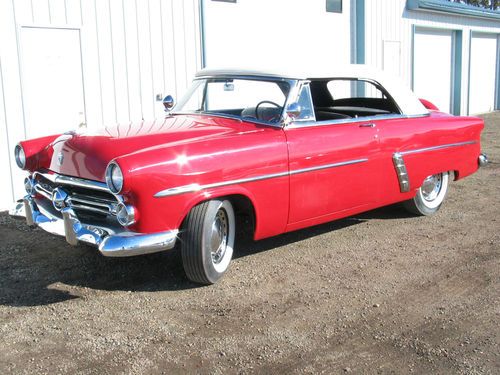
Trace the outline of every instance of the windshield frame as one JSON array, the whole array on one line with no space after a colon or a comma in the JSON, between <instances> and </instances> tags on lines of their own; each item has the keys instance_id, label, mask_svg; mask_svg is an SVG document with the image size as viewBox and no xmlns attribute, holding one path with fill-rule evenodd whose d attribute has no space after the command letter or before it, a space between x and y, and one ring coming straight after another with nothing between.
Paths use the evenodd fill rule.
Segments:
<instances>
[{"instance_id":1,"label":"windshield frame","mask_svg":"<svg viewBox=\"0 0 500 375\"><path fill-rule=\"evenodd\" d=\"M282 128L284 124L285 115L285 111L290 101L296 91L296 87L298 83L298 79L291 79L279 77L258 76L246 75L220 74L222 75L216 75L196 76L189 88L182 97L175 105L170 113L172 115L192 115L211 116L234 119L243 122L248 122L263 125ZM236 79L241 80L261 81L270 82L284 82L289 85L289 89L284 101L280 115L279 121L275 122L270 122L250 117L244 117L225 113L198 111L177 111L178 104L187 102L194 92L199 86L195 85L198 81L205 81L205 85L204 92L206 89L206 83L210 82L210 80L223 80L225 79L232 80Z\"/></svg>"}]
</instances>

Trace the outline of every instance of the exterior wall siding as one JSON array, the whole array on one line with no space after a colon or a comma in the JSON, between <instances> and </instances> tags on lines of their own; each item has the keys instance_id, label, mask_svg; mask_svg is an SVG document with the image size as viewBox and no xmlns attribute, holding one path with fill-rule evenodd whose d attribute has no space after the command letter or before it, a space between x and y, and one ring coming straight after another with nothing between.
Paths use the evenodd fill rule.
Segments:
<instances>
[{"instance_id":1,"label":"exterior wall siding","mask_svg":"<svg viewBox=\"0 0 500 375\"><path fill-rule=\"evenodd\" d=\"M155 99L170 93L176 97L184 92L195 72L201 68L201 44L198 0L49 0L43 1L21 0L0 0L0 173L8 179L0 187L0 209L8 208L12 201L23 196L24 190L22 184L24 173L18 169L11 155L17 142L29 136L23 88L21 27L60 28L70 28L79 30L80 34L84 95L84 107L83 120L90 130L106 125L157 118L163 115L163 105ZM39 124L47 128L46 133L51 133L49 124ZM67 130L77 127L77 123L70 123Z\"/></svg>"},{"instance_id":2,"label":"exterior wall siding","mask_svg":"<svg viewBox=\"0 0 500 375\"><path fill-rule=\"evenodd\" d=\"M209 0L202 0L204 5L206 62L207 67L218 66L229 67L233 66L253 68L280 69L286 68L298 69L313 65L335 66L349 64L351 60L351 40L350 36L351 14L351 1L343 0L342 13L326 12L326 0L298 0L280 1L258 0L239 0L235 3Z\"/></svg>"},{"instance_id":3,"label":"exterior wall siding","mask_svg":"<svg viewBox=\"0 0 500 375\"><path fill-rule=\"evenodd\" d=\"M421 27L461 31L462 49L460 58L462 63L460 74L461 78L460 97L460 115L468 115L468 91L470 40L471 32L480 32L500 34L500 27L498 21L426 11L414 11L406 9L406 0L371 0L365 2L365 19L366 39L365 62L383 70L383 41L399 41L401 45L401 67L400 76L408 85L412 87L413 51L413 31L415 27Z\"/></svg>"}]
</instances>

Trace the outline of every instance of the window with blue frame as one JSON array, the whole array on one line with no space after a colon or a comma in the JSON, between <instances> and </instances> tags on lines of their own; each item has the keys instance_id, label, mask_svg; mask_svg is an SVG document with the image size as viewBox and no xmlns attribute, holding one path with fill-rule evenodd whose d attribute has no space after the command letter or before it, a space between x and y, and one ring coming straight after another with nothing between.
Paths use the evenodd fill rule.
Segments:
<instances>
[{"instance_id":1,"label":"window with blue frame","mask_svg":"<svg viewBox=\"0 0 500 375\"><path fill-rule=\"evenodd\" d=\"M342 0L326 0L326 10L327 12L342 13Z\"/></svg>"}]
</instances>

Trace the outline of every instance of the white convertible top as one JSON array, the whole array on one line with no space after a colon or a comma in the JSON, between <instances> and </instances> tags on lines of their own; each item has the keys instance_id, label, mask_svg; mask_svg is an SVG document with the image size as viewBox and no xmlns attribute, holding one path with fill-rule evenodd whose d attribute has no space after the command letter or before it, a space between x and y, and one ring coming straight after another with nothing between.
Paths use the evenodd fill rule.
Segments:
<instances>
[{"instance_id":1,"label":"white convertible top","mask_svg":"<svg viewBox=\"0 0 500 375\"><path fill-rule=\"evenodd\" d=\"M311 68L298 70L285 70L281 71L246 69L233 68L217 69L205 68L197 73L195 77L232 76L238 76L263 77L304 80L309 79L344 78L352 78L372 80L380 84L394 99L404 115L412 116L429 114L429 112L422 104L414 93L398 79L386 73L367 65L355 64L349 65L335 66L328 70Z\"/></svg>"}]
</instances>

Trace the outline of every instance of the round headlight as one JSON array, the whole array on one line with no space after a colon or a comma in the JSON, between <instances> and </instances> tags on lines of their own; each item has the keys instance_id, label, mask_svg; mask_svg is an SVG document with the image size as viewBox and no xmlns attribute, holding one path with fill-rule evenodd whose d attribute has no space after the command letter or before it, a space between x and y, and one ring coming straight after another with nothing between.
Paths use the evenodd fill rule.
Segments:
<instances>
[{"instance_id":1,"label":"round headlight","mask_svg":"<svg viewBox=\"0 0 500 375\"><path fill-rule=\"evenodd\" d=\"M24 169L26 165L26 160L25 153L21 145L19 144L15 146L14 154L15 152L15 161L19 168Z\"/></svg>"},{"instance_id":2,"label":"round headlight","mask_svg":"<svg viewBox=\"0 0 500 375\"><path fill-rule=\"evenodd\" d=\"M115 162L111 162L108 166L106 172L106 183L108 187L112 193L117 194L122 190L123 186L123 175L121 170L119 166Z\"/></svg>"},{"instance_id":3,"label":"round headlight","mask_svg":"<svg viewBox=\"0 0 500 375\"><path fill-rule=\"evenodd\" d=\"M119 203L116 210L116 214L118 222L123 226L129 226L135 223L135 210L133 206L127 205L122 202L123 203Z\"/></svg>"}]
</instances>

